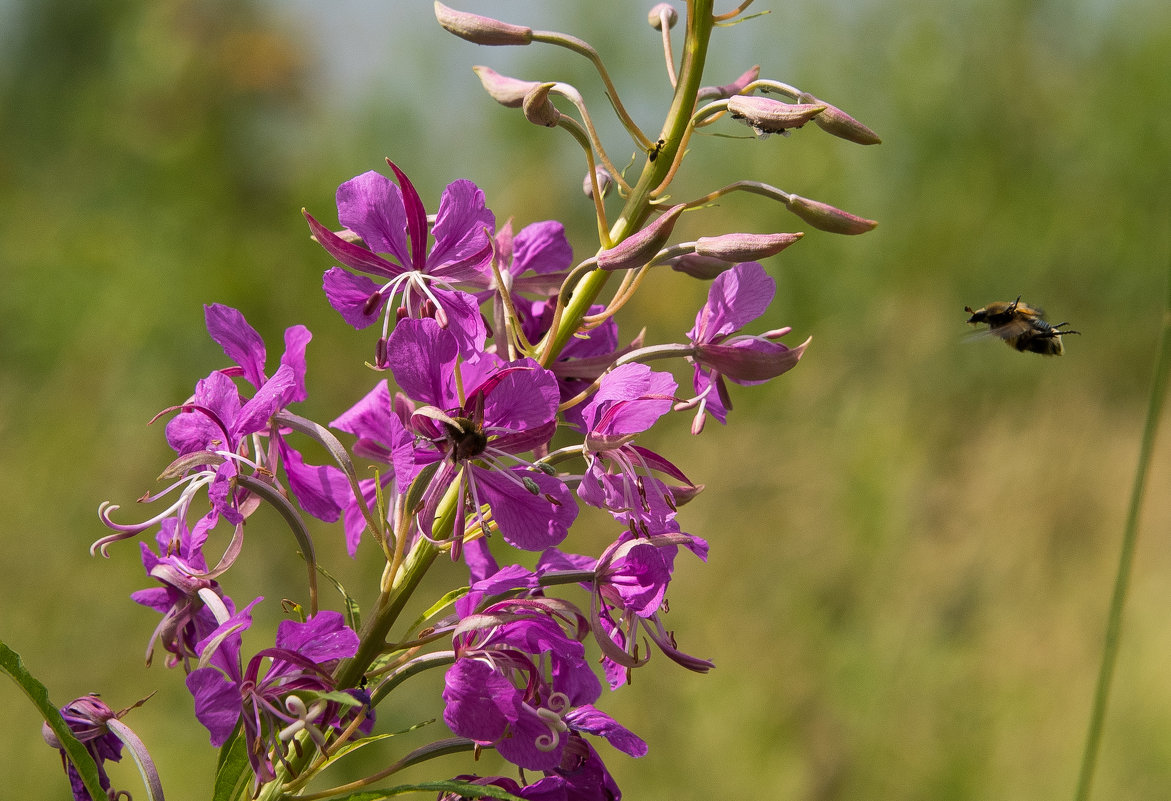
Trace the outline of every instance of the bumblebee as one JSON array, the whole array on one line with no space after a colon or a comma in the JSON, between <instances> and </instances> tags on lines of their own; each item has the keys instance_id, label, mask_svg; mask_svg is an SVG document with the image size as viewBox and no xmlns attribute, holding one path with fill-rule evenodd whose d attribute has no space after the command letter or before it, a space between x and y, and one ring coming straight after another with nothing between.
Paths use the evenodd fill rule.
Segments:
<instances>
[{"instance_id":1,"label":"bumblebee","mask_svg":"<svg viewBox=\"0 0 1171 801\"><path fill-rule=\"evenodd\" d=\"M1073 330L1062 330L1069 322L1052 325L1044 320L1044 311L1021 302L1019 297L1013 302L995 302L977 310L967 306L963 309L971 315L967 322L971 324L987 323L987 333L1000 337L1010 346L1021 352L1027 351L1049 356L1063 355L1062 335L1081 333Z\"/></svg>"}]
</instances>

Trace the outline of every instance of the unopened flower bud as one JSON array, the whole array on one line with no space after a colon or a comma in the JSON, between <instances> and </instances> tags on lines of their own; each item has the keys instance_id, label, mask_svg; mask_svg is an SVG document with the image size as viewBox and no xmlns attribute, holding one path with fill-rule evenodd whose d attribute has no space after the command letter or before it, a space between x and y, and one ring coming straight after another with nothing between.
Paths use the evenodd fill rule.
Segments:
<instances>
[{"instance_id":1,"label":"unopened flower bud","mask_svg":"<svg viewBox=\"0 0 1171 801\"><path fill-rule=\"evenodd\" d=\"M678 15L675 9L667 3L659 3L654 6L648 14L648 21L652 28L662 31L662 21L665 15L668 28L673 28L677 22Z\"/></svg>"},{"instance_id":2,"label":"unopened flower bud","mask_svg":"<svg viewBox=\"0 0 1171 801\"><path fill-rule=\"evenodd\" d=\"M728 111L734 118L743 120L760 135L782 132L795 128L799 128L828 108L825 104L790 104L768 98L756 96L735 95L728 99Z\"/></svg>"},{"instance_id":3,"label":"unopened flower bud","mask_svg":"<svg viewBox=\"0 0 1171 801\"><path fill-rule=\"evenodd\" d=\"M840 109L819 99L808 93L803 92L798 96L801 102L807 104L818 104L826 106L825 110L814 119L815 123L829 134L863 145L879 144L881 140L875 132L857 120Z\"/></svg>"},{"instance_id":4,"label":"unopened flower bud","mask_svg":"<svg viewBox=\"0 0 1171 801\"><path fill-rule=\"evenodd\" d=\"M821 202L807 199L791 193L786 202L786 206L791 212L818 229L833 233L853 235L864 233L877 227L878 222L854 215Z\"/></svg>"},{"instance_id":5,"label":"unopened flower bud","mask_svg":"<svg viewBox=\"0 0 1171 801\"><path fill-rule=\"evenodd\" d=\"M747 233L733 233L712 237L701 237L696 241L695 254L712 257L731 262L755 261L778 253L801 238L803 234L797 233L753 234Z\"/></svg>"},{"instance_id":6,"label":"unopened flower bud","mask_svg":"<svg viewBox=\"0 0 1171 801\"><path fill-rule=\"evenodd\" d=\"M596 182L600 192L604 198L609 188L613 183L613 178L608 171L603 166L599 165L595 167L593 172L596 177ZM583 191L587 198L593 199L594 195L594 181L588 173L583 180Z\"/></svg>"},{"instance_id":7,"label":"unopened flower bud","mask_svg":"<svg viewBox=\"0 0 1171 801\"><path fill-rule=\"evenodd\" d=\"M460 37L477 44L493 46L516 45L528 45L532 40L532 28L506 23L484 16L454 10L435 0L434 7L436 19L443 28Z\"/></svg>"},{"instance_id":8,"label":"unopened flower bud","mask_svg":"<svg viewBox=\"0 0 1171 801\"><path fill-rule=\"evenodd\" d=\"M699 90L697 102L705 102L717 99L730 98L742 92L747 85L759 78L760 66L755 65L730 84L712 87L704 87Z\"/></svg>"},{"instance_id":9,"label":"unopened flower bud","mask_svg":"<svg viewBox=\"0 0 1171 801\"><path fill-rule=\"evenodd\" d=\"M501 75L487 66L474 66L473 70L480 79L483 87L491 97L499 103L510 108L520 108L526 94L539 85L538 82L520 80Z\"/></svg>"},{"instance_id":10,"label":"unopened flower bud","mask_svg":"<svg viewBox=\"0 0 1171 801\"><path fill-rule=\"evenodd\" d=\"M721 273L726 271L732 267L733 263L719 258L704 256L694 253L689 253L674 258L667 262L672 269L702 280L712 280Z\"/></svg>"},{"instance_id":11,"label":"unopened flower bud","mask_svg":"<svg viewBox=\"0 0 1171 801\"><path fill-rule=\"evenodd\" d=\"M675 224L685 207L683 203L670 208L651 224L620 243L615 247L601 252L597 257L597 263L600 268L608 270L620 270L641 267L649 262L667 242Z\"/></svg>"},{"instance_id":12,"label":"unopened flower bud","mask_svg":"<svg viewBox=\"0 0 1171 801\"><path fill-rule=\"evenodd\" d=\"M541 83L536 85L525 96L522 102L522 106L525 116L530 122L547 127L555 127L562 116L549 98L550 90L557 84L553 83Z\"/></svg>"}]
</instances>

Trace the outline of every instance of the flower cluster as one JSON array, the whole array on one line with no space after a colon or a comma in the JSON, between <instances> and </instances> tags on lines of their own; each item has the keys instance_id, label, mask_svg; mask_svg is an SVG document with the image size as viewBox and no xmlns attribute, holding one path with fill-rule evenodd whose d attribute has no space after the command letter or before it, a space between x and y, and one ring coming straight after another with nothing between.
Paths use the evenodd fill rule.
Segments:
<instances>
[{"instance_id":1,"label":"flower cluster","mask_svg":"<svg viewBox=\"0 0 1171 801\"><path fill-rule=\"evenodd\" d=\"M117 507L103 504L99 515L112 532L92 546L105 555L116 541L153 531L155 547L141 543L142 562L152 585L132 597L162 616L147 643L147 661L161 646L168 667L183 668L197 718L217 748L241 748L248 759L223 762L249 774L216 778L264 799L295 792L372 733L375 707L409 678L432 668L445 669L441 716L451 733L393 761L366 784L441 753L494 749L522 778L461 775L444 784L444 799L485 792L528 799L618 799L621 794L590 739L601 738L626 755L641 757L648 745L594 704L629 681L655 650L690 671L707 672L714 663L683 651L666 623L666 599L679 549L705 560L709 543L685 529L679 510L704 488L644 436L655 426L702 432L709 416L727 424L733 405L729 384L755 385L796 367L810 343L781 344L789 329L742 333L771 304L776 285L760 262L800 239L800 233L714 232L690 242L672 238L684 213L702 227L704 206L738 188L776 199L817 228L857 234L874 223L763 184L747 181L666 209L662 201L694 131L727 115L761 133L788 133L809 121L852 141L878 140L844 112L781 83L757 80L754 70L723 88L700 85L701 63L669 64L669 80L692 101L675 107L657 138L635 127L604 72L609 99L645 156L641 176L628 178L605 153L580 94L569 85L509 79L481 66L476 72L493 97L537 122L569 131L585 148L587 194L598 219L598 251L576 262L565 228L557 221L499 225L482 189L464 179L445 188L433 214L399 165L358 175L336 190L337 226L305 211L310 234L334 262L323 274L324 297L346 323L359 330L378 324L368 367L376 374L362 398L322 426L290 408L306 399L308 329L289 327L279 365L269 373L263 340L237 309L206 305L206 330L232 363L198 381L189 399L167 409L166 439L177 455L162 475L170 484L147 501L173 498L163 511L137 524L116 522ZM259 597L238 608L221 584L244 552L246 522L264 503L279 510L308 566L305 594L264 647L248 651L243 641ZM615 316L651 268L712 280L707 299L677 342L647 345L640 335L622 343ZM365 608L348 594L344 613L319 608L317 549L305 516L336 525L338 543L351 557L381 561L382 579ZM444 28L481 45L547 43L592 53L582 41L435 5ZM460 582L410 625L400 615L439 556L462 565ZM607 530L571 540L581 503L609 513ZM709 2L690 2L688 37L707 40L716 21ZM657 5L651 23L669 42L673 17ZM691 391L650 363L674 365L691 379ZM616 218L605 202L611 187L624 202ZM98 742L94 757L117 758L118 748ZM756 96L756 91L789 94L794 105ZM89 725L114 713L74 715ZM619 284L607 302L601 292L612 276ZM575 552L608 541L596 556ZM553 99L568 103L578 114L559 112Z\"/></svg>"}]
</instances>

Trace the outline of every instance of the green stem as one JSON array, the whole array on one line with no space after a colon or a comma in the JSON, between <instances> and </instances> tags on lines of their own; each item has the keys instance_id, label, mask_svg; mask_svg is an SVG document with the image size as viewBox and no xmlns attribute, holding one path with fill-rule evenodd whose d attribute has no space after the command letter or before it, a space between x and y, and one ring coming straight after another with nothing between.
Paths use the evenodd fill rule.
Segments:
<instances>
[{"instance_id":1,"label":"green stem","mask_svg":"<svg viewBox=\"0 0 1171 801\"><path fill-rule=\"evenodd\" d=\"M660 136L665 144L653 161L648 158L638 181L631 191L621 212L611 231L611 239L616 245L638 231L650 213L654 192L671 172L675 161L683 155L678 148L684 140L695 106L695 100L702 83L703 72L713 24L712 9L714 0L690 0L679 77L672 103ZM607 281L609 273L599 269L588 274L574 287L559 326L543 343L540 362L547 365L563 349L578 328Z\"/></svg>"},{"instance_id":2,"label":"green stem","mask_svg":"<svg viewBox=\"0 0 1171 801\"><path fill-rule=\"evenodd\" d=\"M1141 447L1124 530L1124 535L1108 618L1104 649L1075 797L1076 801L1088 801L1090 794L1121 637L1123 611L1129 584L1138 533L1138 522L1142 499L1171 367L1171 264L1169 264L1167 295Z\"/></svg>"}]
</instances>

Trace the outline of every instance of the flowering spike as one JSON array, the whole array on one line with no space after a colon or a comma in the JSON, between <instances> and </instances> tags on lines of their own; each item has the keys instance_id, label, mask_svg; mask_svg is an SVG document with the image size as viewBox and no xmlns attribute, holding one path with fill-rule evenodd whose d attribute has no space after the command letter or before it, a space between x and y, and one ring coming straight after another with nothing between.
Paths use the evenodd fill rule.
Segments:
<instances>
[{"instance_id":1,"label":"flowering spike","mask_svg":"<svg viewBox=\"0 0 1171 801\"><path fill-rule=\"evenodd\" d=\"M533 32L531 28L502 22L485 16L454 10L435 0L434 7L437 21L447 31L476 44L492 46L527 45L532 41Z\"/></svg>"}]
</instances>

